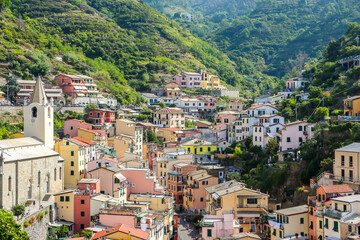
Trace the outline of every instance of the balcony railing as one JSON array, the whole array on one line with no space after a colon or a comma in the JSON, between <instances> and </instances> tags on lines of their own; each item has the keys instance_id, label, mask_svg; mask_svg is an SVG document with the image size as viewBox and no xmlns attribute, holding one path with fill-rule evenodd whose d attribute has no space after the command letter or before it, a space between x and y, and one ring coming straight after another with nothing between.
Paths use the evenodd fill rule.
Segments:
<instances>
[{"instance_id":1,"label":"balcony railing","mask_svg":"<svg viewBox=\"0 0 360 240\"><path fill-rule=\"evenodd\" d=\"M282 223L277 222L273 220L268 220L269 225L277 229L281 229L284 230L284 224Z\"/></svg>"},{"instance_id":2,"label":"balcony railing","mask_svg":"<svg viewBox=\"0 0 360 240\"><path fill-rule=\"evenodd\" d=\"M342 217L343 213L330 208L326 209L325 210L325 216L329 217L334 218L340 219Z\"/></svg>"},{"instance_id":3,"label":"balcony railing","mask_svg":"<svg viewBox=\"0 0 360 240\"><path fill-rule=\"evenodd\" d=\"M360 116L338 116L338 120L343 121L360 121Z\"/></svg>"}]
</instances>

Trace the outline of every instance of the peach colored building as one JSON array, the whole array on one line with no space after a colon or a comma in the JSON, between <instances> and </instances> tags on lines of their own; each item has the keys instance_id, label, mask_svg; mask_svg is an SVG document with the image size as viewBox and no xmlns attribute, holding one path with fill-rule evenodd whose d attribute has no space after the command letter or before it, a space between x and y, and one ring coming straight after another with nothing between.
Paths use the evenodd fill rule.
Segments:
<instances>
[{"instance_id":1,"label":"peach colored building","mask_svg":"<svg viewBox=\"0 0 360 240\"><path fill-rule=\"evenodd\" d=\"M313 124L303 121L295 121L297 122L293 122L285 124L279 135L281 139L280 144L280 150L284 152L285 151L292 150L298 148L302 143L307 141L307 140L312 138L313 132L312 133Z\"/></svg>"},{"instance_id":2,"label":"peach colored building","mask_svg":"<svg viewBox=\"0 0 360 240\"><path fill-rule=\"evenodd\" d=\"M239 112L243 111L243 102L241 100L234 99L230 100L230 101L228 105L227 110L232 111L239 111Z\"/></svg>"},{"instance_id":3,"label":"peach colored building","mask_svg":"<svg viewBox=\"0 0 360 240\"><path fill-rule=\"evenodd\" d=\"M218 178L210 175L206 175L194 179L192 180L188 180L188 183L186 189L184 190L188 200L186 206L183 207L188 210L190 212L198 213L202 212L206 210L206 202L205 195L206 197L206 192L205 188L213 186L218 184Z\"/></svg>"},{"instance_id":4,"label":"peach colored building","mask_svg":"<svg viewBox=\"0 0 360 240\"><path fill-rule=\"evenodd\" d=\"M64 122L64 135L67 136L67 135L72 138L78 136L78 129L80 128L88 130L92 130L93 129L93 125L77 119L69 119Z\"/></svg>"},{"instance_id":5,"label":"peach colored building","mask_svg":"<svg viewBox=\"0 0 360 240\"><path fill-rule=\"evenodd\" d=\"M208 96L200 96L196 98L204 102L204 109L205 111L209 111L216 110L217 105L217 101L216 97Z\"/></svg>"},{"instance_id":6,"label":"peach colored building","mask_svg":"<svg viewBox=\"0 0 360 240\"><path fill-rule=\"evenodd\" d=\"M106 226L116 226L120 224L125 224L131 227L136 227L137 225L137 215L136 217L137 211L135 210L130 208L122 207L118 206L111 209L105 209L100 211L99 216L99 223Z\"/></svg>"},{"instance_id":7,"label":"peach colored building","mask_svg":"<svg viewBox=\"0 0 360 240\"><path fill-rule=\"evenodd\" d=\"M222 130L226 130L227 128L227 124L235 122L235 121L237 118L237 116L232 114L222 114L224 115L220 115L216 116L215 123L215 124L214 128L217 129Z\"/></svg>"},{"instance_id":8,"label":"peach colored building","mask_svg":"<svg viewBox=\"0 0 360 240\"><path fill-rule=\"evenodd\" d=\"M201 88L202 86L202 75L201 73L193 72L182 72L182 73L174 75L173 78L173 82L177 83L178 85L178 87L187 88Z\"/></svg>"},{"instance_id":9,"label":"peach colored building","mask_svg":"<svg viewBox=\"0 0 360 240\"><path fill-rule=\"evenodd\" d=\"M129 193L142 193L163 194L164 190L163 187L162 187L157 184L157 181L155 176L151 176L150 173L149 169L129 168L125 169L121 169L120 172L127 180L129 184Z\"/></svg>"}]
</instances>

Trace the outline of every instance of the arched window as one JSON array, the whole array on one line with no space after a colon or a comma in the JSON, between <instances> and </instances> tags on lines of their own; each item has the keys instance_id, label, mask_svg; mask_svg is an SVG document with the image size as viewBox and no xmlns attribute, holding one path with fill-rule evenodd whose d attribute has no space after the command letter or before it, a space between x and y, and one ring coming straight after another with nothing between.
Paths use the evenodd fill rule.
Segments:
<instances>
[{"instance_id":1,"label":"arched window","mask_svg":"<svg viewBox=\"0 0 360 240\"><path fill-rule=\"evenodd\" d=\"M61 181L62 177L62 168L60 166L59 171L59 178Z\"/></svg>"},{"instance_id":2,"label":"arched window","mask_svg":"<svg viewBox=\"0 0 360 240\"><path fill-rule=\"evenodd\" d=\"M45 189L46 193L49 193L50 191L50 174L48 174L47 176L46 174L45 185Z\"/></svg>"},{"instance_id":3,"label":"arched window","mask_svg":"<svg viewBox=\"0 0 360 240\"><path fill-rule=\"evenodd\" d=\"M39 170L38 175L38 186L40 186L41 178L41 172Z\"/></svg>"},{"instance_id":4,"label":"arched window","mask_svg":"<svg viewBox=\"0 0 360 240\"><path fill-rule=\"evenodd\" d=\"M37 118L37 109L38 108L34 107L32 109L32 116L33 118Z\"/></svg>"},{"instance_id":5,"label":"arched window","mask_svg":"<svg viewBox=\"0 0 360 240\"><path fill-rule=\"evenodd\" d=\"M54 170L54 181L56 181L56 176L57 178L56 173L56 167Z\"/></svg>"},{"instance_id":6,"label":"arched window","mask_svg":"<svg viewBox=\"0 0 360 240\"><path fill-rule=\"evenodd\" d=\"M11 177L9 177L8 180L8 191L11 191L12 190L11 181Z\"/></svg>"},{"instance_id":7,"label":"arched window","mask_svg":"<svg viewBox=\"0 0 360 240\"><path fill-rule=\"evenodd\" d=\"M28 181L27 190L28 188L28 199L31 199L32 197L32 183L30 178Z\"/></svg>"},{"instance_id":8,"label":"arched window","mask_svg":"<svg viewBox=\"0 0 360 240\"><path fill-rule=\"evenodd\" d=\"M51 109L49 105L48 110L48 116L50 119L51 115Z\"/></svg>"}]
</instances>

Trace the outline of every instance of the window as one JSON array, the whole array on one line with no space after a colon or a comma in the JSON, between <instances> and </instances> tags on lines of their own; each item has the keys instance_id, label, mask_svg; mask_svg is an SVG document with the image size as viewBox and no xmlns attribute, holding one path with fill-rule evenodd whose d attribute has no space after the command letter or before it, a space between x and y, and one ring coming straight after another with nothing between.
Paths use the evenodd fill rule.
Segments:
<instances>
[{"instance_id":1,"label":"window","mask_svg":"<svg viewBox=\"0 0 360 240\"><path fill-rule=\"evenodd\" d=\"M346 212L347 210L347 206L345 205L343 205L343 211Z\"/></svg>"},{"instance_id":2,"label":"window","mask_svg":"<svg viewBox=\"0 0 360 240\"><path fill-rule=\"evenodd\" d=\"M66 145L69 145L69 142L67 140Z\"/></svg>"},{"instance_id":3,"label":"window","mask_svg":"<svg viewBox=\"0 0 360 240\"><path fill-rule=\"evenodd\" d=\"M304 224L304 218L300 218L300 224Z\"/></svg>"},{"instance_id":4,"label":"window","mask_svg":"<svg viewBox=\"0 0 360 240\"><path fill-rule=\"evenodd\" d=\"M200 200L200 202L203 202L203 197L201 197Z\"/></svg>"},{"instance_id":5,"label":"window","mask_svg":"<svg viewBox=\"0 0 360 240\"><path fill-rule=\"evenodd\" d=\"M59 171L59 177L60 181L62 178L61 173L62 175L62 168L60 166Z\"/></svg>"},{"instance_id":6,"label":"window","mask_svg":"<svg viewBox=\"0 0 360 240\"><path fill-rule=\"evenodd\" d=\"M345 170L343 169L341 169L341 177L344 178L345 176Z\"/></svg>"},{"instance_id":7,"label":"window","mask_svg":"<svg viewBox=\"0 0 360 240\"><path fill-rule=\"evenodd\" d=\"M325 218L325 221L324 228L328 229L328 218Z\"/></svg>"},{"instance_id":8,"label":"window","mask_svg":"<svg viewBox=\"0 0 360 240\"><path fill-rule=\"evenodd\" d=\"M71 151L71 156L74 156L74 151Z\"/></svg>"},{"instance_id":9,"label":"window","mask_svg":"<svg viewBox=\"0 0 360 240\"><path fill-rule=\"evenodd\" d=\"M72 176L74 175L74 171L72 169L70 172L71 177Z\"/></svg>"},{"instance_id":10,"label":"window","mask_svg":"<svg viewBox=\"0 0 360 240\"><path fill-rule=\"evenodd\" d=\"M353 158L351 155L349 158L349 167L353 167Z\"/></svg>"},{"instance_id":11,"label":"window","mask_svg":"<svg viewBox=\"0 0 360 240\"><path fill-rule=\"evenodd\" d=\"M276 229L274 227L274 230L272 234L274 236L276 236Z\"/></svg>"},{"instance_id":12,"label":"window","mask_svg":"<svg viewBox=\"0 0 360 240\"><path fill-rule=\"evenodd\" d=\"M81 203L82 205L85 204L85 200L81 200Z\"/></svg>"},{"instance_id":13,"label":"window","mask_svg":"<svg viewBox=\"0 0 360 240\"><path fill-rule=\"evenodd\" d=\"M257 199L247 199L247 204L257 204Z\"/></svg>"},{"instance_id":14,"label":"window","mask_svg":"<svg viewBox=\"0 0 360 240\"><path fill-rule=\"evenodd\" d=\"M335 203L335 210L338 210L338 205L339 204Z\"/></svg>"},{"instance_id":15,"label":"window","mask_svg":"<svg viewBox=\"0 0 360 240\"><path fill-rule=\"evenodd\" d=\"M37 118L37 109L38 108L34 107L32 109L32 116L33 118Z\"/></svg>"},{"instance_id":16,"label":"window","mask_svg":"<svg viewBox=\"0 0 360 240\"><path fill-rule=\"evenodd\" d=\"M60 201L63 202L64 202L64 196L60 196Z\"/></svg>"},{"instance_id":17,"label":"window","mask_svg":"<svg viewBox=\"0 0 360 240\"><path fill-rule=\"evenodd\" d=\"M54 170L54 181L56 181L56 176L57 178L56 174L57 176L56 167Z\"/></svg>"},{"instance_id":18,"label":"window","mask_svg":"<svg viewBox=\"0 0 360 240\"><path fill-rule=\"evenodd\" d=\"M299 131L302 131L302 126L299 126Z\"/></svg>"},{"instance_id":19,"label":"window","mask_svg":"<svg viewBox=\"0 0 360 240\"><path fill-rule=\"evenodd\" d=\"M299 143L302 143L303 142L302 137L299 137Z\"/></svg>"},{"instance_id":20,"label":"window","mask_svg":"<svg viewBox=\"0 0 360 240\"><path fill-rule=\"evenodd\" d=\"M208 147L208 151L210 152L211 151L211 147Z\"/></svg>"},{"instance_id":21,"label":"window","mask_svg":"<svg viewBox=\"0 0 360 240\"><path fill-rule=\"evenodd\" d=\"M287 137L287 142L291 142L291 138L289 137Z\"/></svg>"},{"instance_id":22,"label":"window","mask_svg":"<svg viewBox=\"0 0 360 240\"><path fill-rule=\"evenodd\" d=\"M319 228L322 229L322 223L323 223L321 219L319 222Z\"/></svg>"},{"instance_id":23,"label":"window","mask_svg":"<svg viewBox=\"0 0 360 240\"><path fill-rule=\"evenodd\" d=\"M338 222L336 221L334 221L334 224L333 231L338 232Z\"/></svg>"},{"instance_id":24,"label":"window","mask_svg":"<svg viewBox=\"0 0 360 240\"><path fill-rule=\"evenodd\" d=\"M311 221L310 224L310 229L311 229L315 228L313 226L313 221Z\"/></svg>"},{"instance_id":25,"label":"window","mask_svg":"<svg viewBox=\"0 0 360 240\"><path fill-rule=\"evenodd\" d=\"M83 223L82 225L81 223L81 229L84 229L85 228Z\"/></svg>"},{"instance_id":26,"label":"window","mask_svg":"<svg viewBox=\"0 0 360 240\"><path fill-rule=\"evenodd\" d=\"M8 191L12 191L11 181L11 177L9 177L8 180Z\"/></svg>"},{"instance_id":27,"label":"window","mask_svg":"<svg viewBox=\"0 0 360 240\"><path fill-rule=\"evenodd\" d=\"M82 211L81 214L82 218L83 217L85 216L85 212Z\"/></svg>"},{"instance_id":28,"label":"window","mask_svg":"<svg viewBox=\"0 0 360 240\"><path fill-rule=\"evenodd\" d=\"M352 226L350 225L348 225L348 232L352 232Z\"/></svg>"},{"instance_id":29,"label":"window","mask_svg":"<svg viewBox=\"0 0 360 240\"><path fill-rule=\"evenodd\" d=\"M341 166L342 166L346 165L343 163L345 163L344 156L341 156Z\"/></svg>"},{"instance_id":30,"label":"window","mask_svg":"<svg viewBox=\"0 0 360 240\"><path fill-rule=\"evenodd\" d=\"M282 238L282 231L279 231L279 237Z\"/></svg>"},{"instance_id":31,"label":"window","mask_svg":"<svg viewBox=\"0 0 360 240\"><path fill-rule=\"evenodd\" d=\"M201 148L200 146L200 152L204 151L203 150L202 146Z\"/></svg>"},{"instance_id":32,"label":"window","mask_svg":"<svg viewBox=\"0 0 360 240\"><path fill-rule=\"evenodd\" d=\"M66 202L69 202L70 200L70 196L66 196L65 199Z\"/></svg>"},{"instance_id":33,"label":"window","mask_svg":"<svg viewBox=\"0 0 360 240\"><path fill-rule=\"evenodd\" d=\"M207 236L210 237L212 236L212 229L208 229L207 232Z\"/></svg>"}]
</instances>

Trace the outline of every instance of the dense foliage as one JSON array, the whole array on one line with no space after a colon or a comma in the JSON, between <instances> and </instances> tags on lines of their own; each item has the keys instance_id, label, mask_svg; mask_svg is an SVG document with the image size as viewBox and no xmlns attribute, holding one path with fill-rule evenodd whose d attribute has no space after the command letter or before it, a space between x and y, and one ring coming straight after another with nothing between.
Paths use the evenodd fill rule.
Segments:
<instances>
[{"instance_id":1,"label":"dense foliage","mask_svg":"<svg viewBox=\"0 0 360 240\"><path fill-rule=\"evenodd\" d=\"M0 239L24 240L28 240L29 238L26 232L22 230L21 226L15 222L12 213L2 209L1 211L0 209Z\"/></svg>"}]
</instances>

